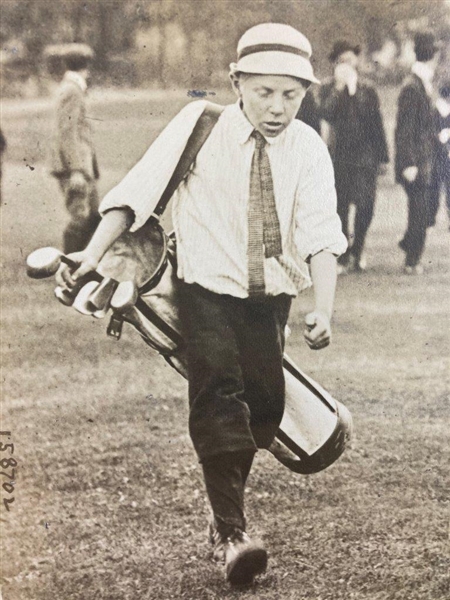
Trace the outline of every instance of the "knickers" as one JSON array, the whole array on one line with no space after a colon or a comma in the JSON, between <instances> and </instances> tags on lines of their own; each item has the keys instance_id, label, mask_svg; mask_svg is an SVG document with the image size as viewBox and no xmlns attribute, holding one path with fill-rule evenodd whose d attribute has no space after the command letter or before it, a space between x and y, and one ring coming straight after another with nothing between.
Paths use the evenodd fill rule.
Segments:
<instances>
[{"instance_id":1,"label":"knickers","mask_svg":"<svg viewBox=\"0 0 450 600\"><path fill-rule=\"evenodd\" d=\"M219 532L226 536L236 527L245 530L244 498L245 483L257 448L268 448L274 439L283 415L285 386L282 364L284 345L284 330L287 322L291 301L290 296L267 297L258 302L212 293L195 284L180 282L178 299L183 336L187 344L190 411L189 428L192 441L202 464L206 488Z\"/></svg>"},{"instance_id":2,"label":"knickers","mask_svg":"<svg viewBox=\"0 0 450 600\"><path fill-rule=\"evenodd\" d=\"M265 298L258 302L210 292L197 285L180 282L179 303L181 324L187 345L190 411L189 424L191 438L200 459L217 454L253 450L269 447L274 438L283 415L285 386L282 362L284 348L284 331L292 299L286 295Z\"/></svg>"}]
</instances>

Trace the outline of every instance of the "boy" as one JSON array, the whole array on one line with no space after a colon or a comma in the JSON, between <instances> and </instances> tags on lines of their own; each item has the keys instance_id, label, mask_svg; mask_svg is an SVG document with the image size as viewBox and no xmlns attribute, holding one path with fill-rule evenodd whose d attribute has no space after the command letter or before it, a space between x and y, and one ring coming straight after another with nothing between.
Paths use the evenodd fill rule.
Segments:
<instances>
[{"instance_id":1,"label":"boy","mask_svg":"<svg viewBox=\"0 0 450 600\"><path fill-rule=\"evenodd\" d=\"M227 577L232 584L247 584L266 567L267 553L262 544L248 538L244 513L244 489L256 449L269 447L281 421L284 408L284 381L282 367L285 328L292 298L310 284L308 262L315 287L316 310L307 317L312 329L304 331L307 344L315 350L330 344L330 327L336 278L336 256L345 251L346 242L337 213L331 160L321 138L309 127L295 119L309 84L316 81L310 61L311 49L308 39L290 26L277 24L261 24L245 32L238 45L238 63L231 65L230 81L239 101L226 107L197 157L193 170L174 195L173 218L177 240L180 316L187 347L190 412L189 427L191 438L201 463L213 515L210 532L215 558L225 562ZM204 107L204 102L194 102L179 113L120 184L106 196L100 208L104 218L86 250L71 256L81 265L75 273L63 268L59 275L59 283L71 288L77 278L95 267L107 248L126 228L137 229L150 217L175 167L196 122Z\"/></svg>"}]
</instances>

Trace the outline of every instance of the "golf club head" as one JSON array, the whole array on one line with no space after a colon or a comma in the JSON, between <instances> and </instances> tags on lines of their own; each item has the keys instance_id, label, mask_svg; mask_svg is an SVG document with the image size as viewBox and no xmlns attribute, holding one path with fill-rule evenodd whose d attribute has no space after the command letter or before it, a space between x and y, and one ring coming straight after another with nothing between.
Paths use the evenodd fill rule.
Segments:
<instances>
[{"instance_id":1,"label":"golf club head","mask_svg":"<svg viewBox=\"0 0 450 600\"><path fill-rule=\"evenodd\" d=\"M81 288L76 297L72 305L75 310L82 314L87 315L93 315L97 309L92 304L90 300L92 294L96 291L99 286L99 283L95 281L89 281Z\"/></svg>"},{"instance_id":2,"label":"golf club head","mask_svg":"<svg viewBox=\"0 0 450 600\"><path fill-rule=\"evenodd\" d=\"M64 289L60 286L57 286L54 291L55 296L59 302L66 306L72 306L74 302L76 295L72 292L70 290Z\"/></svg>"},{"instance_id":3,"label":"golf club head","mask_svg":"<svg viewBox=\"0 0 450 600\"><path fill-rule=\"evenodd\" d=\"M120 311L124 311L134 306L138 298L138 292L136 284L132 281L124 281L119 284L112 297L111 302L111 307L115 310Z\"/></svg>"},{"instance_id":4,"label":"golf club head","mask_svg":"<svg viewBox=\"0 0 450 600\"><path fill-rule=\"evenodd\" d=\"M94 310L108 310L110 303L112 297L119 284L116 280L106 277L91 294L89 298L89 302Z\"/></svg>"},{"instance_id":5,"label":"golf club head","mask_svg":"<svg viewBox=\"0 0 450 600\"><path fill-rule=\"evenodd\" d=\"M26 271L28 276L35 279L47 278L53 276L57 271L61 263L61 259L62 253L54 247L45 247L36 250L29 254L26 260Z\"/></svg>"}]
</instances>

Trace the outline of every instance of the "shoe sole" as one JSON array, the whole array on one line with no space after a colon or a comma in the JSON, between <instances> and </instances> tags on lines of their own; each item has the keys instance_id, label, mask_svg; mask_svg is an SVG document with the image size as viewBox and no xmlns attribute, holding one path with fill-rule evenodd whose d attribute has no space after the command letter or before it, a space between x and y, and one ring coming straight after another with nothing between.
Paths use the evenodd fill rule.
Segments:
<instances>
[{"instance_id":1,"label":"shoe sole","mask_svg":"<svg viewBox=\"0 0 450 600\"><path fill-rule=\"evenodd\" d=\"M265 571L266 569L268 560L267 551L263 548L255 547L257 548L249 548L240 553L238 557L227 567L227 579L231 585L248 585L252 583L255 576Z\"/></svg>"}]
</instances>

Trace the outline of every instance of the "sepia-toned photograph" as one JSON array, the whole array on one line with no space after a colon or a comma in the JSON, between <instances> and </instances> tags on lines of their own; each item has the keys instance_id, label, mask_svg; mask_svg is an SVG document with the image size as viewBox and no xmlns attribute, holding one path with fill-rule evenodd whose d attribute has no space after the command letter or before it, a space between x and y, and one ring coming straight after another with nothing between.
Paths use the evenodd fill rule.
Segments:
<instances>
[{"instance_id":1,"label":"sepia-toned photograph","mask_svg":"<svg viewBox=\"0 0 450 600\"><path fill-rule=\"evenodd\" d=\"M0 249L1 255L0 600L449 600L450 583L450 0L2 0L0 7Z\"/></svg>"}]
</instances>

